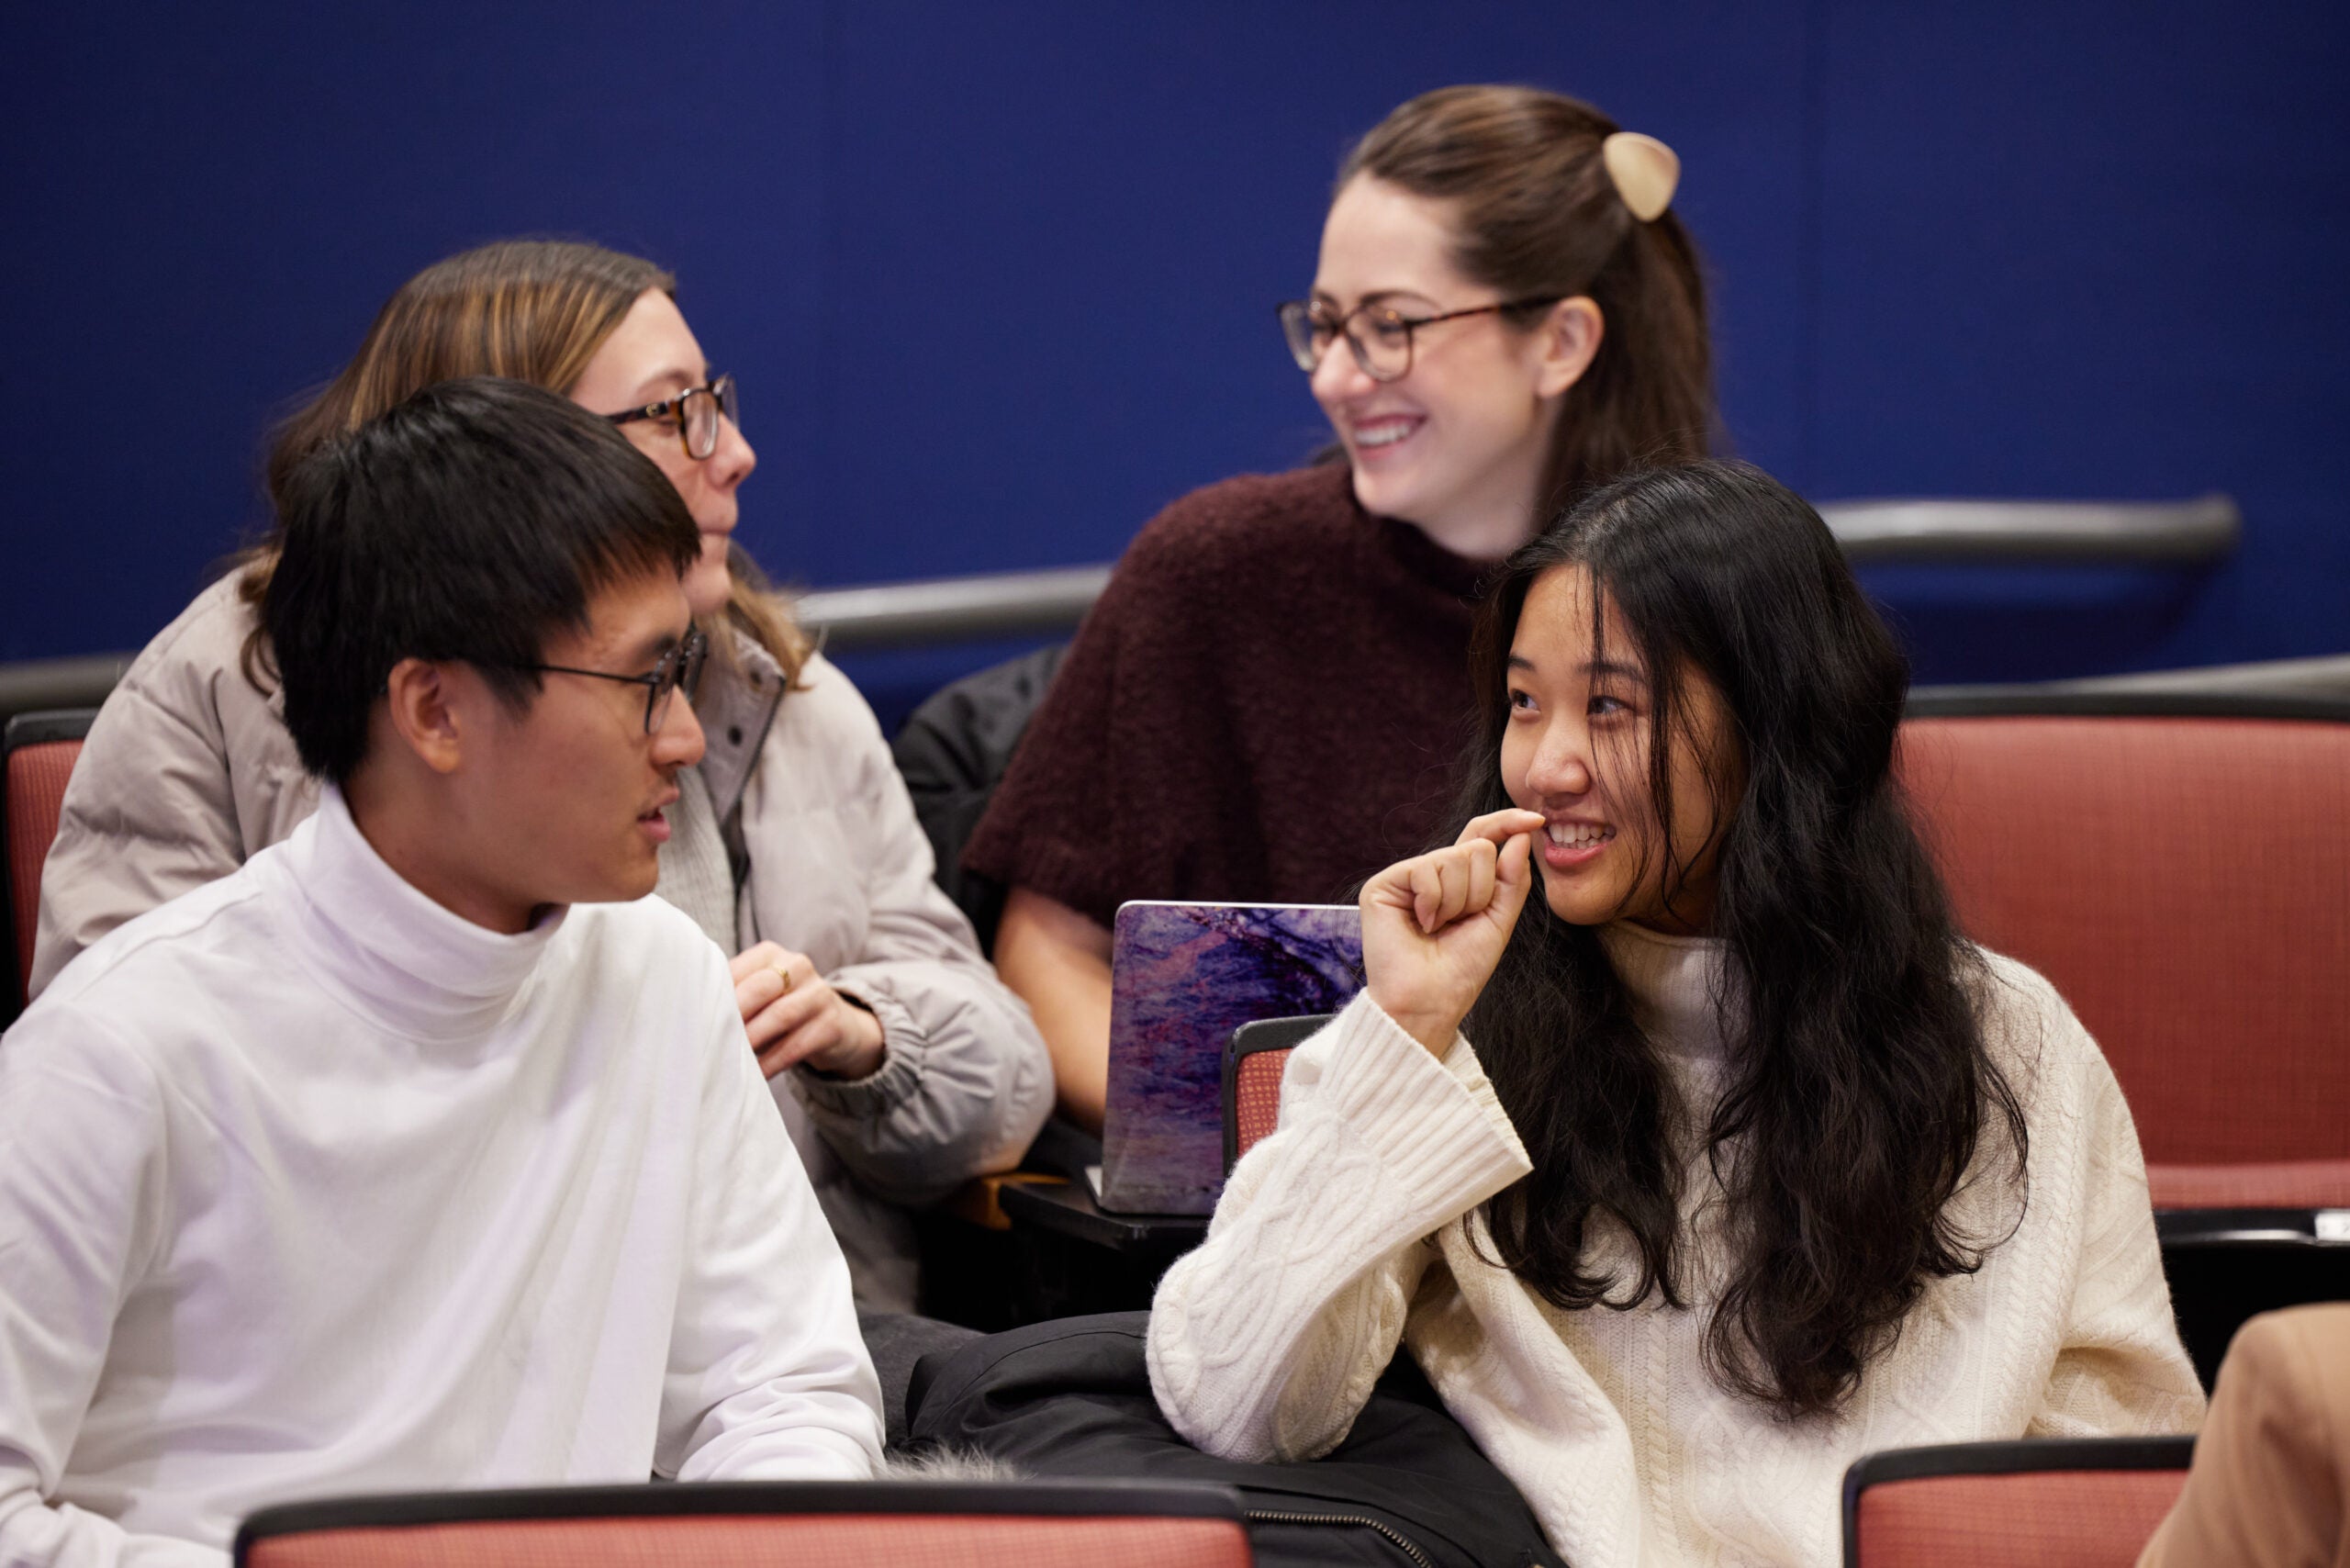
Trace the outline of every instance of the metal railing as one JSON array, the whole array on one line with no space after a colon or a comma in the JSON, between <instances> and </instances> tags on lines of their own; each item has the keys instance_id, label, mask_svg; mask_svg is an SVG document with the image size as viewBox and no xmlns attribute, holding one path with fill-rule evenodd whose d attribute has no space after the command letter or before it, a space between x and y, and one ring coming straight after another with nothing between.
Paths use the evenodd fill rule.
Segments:
<instances>
[{"instance_id":1,"label":"metal railing","mask_svg":"<svg viewBox=\"0 0 2350 1568\"><path fill-rule=\"evenodd\" d=\"M1859 565L1896 562L2163 563L2185 565L2216 561L2234 551L2242 533L2242 515L2231 497L2215 494L2172 503L1922 500L1864 500L1824 504L1818 509L1850 560Z\"/></svg>"},{"instance_id":2,"label":"metal railing","mask_svg":"<svg viewBox=\"0 0 2350 1568\"><path fill-rule=\"evenodd\" d=\"M0 664L0 724L15 713L95 707L102 703L134 656L129 652Z\"/></svg>"},{"instance_id":3,"label":"metal railing","mask_svg":"<svg viewBox=\"0 0 2350 1568\"><path fill-rule=\"evenodd\" d=\"M794 615L805 628L822 636L828 652L957 644L1073 630L1109 581L1112 568L1105 565L959 577L927 579L809 592L795 600Z\"/></svg>"},{"instance_id":4,"label":"metal railing","mask_svg":"<svg viewBox=\"0 0 2350 1568\"><path fill-rule=\"evenodd\" d=\"M2220 560L2234 549L2242 532L2242 516L2231 498L2216 494L2177 503L2131 503L1888 499L1828 503L1819 510L1849 557L1857 564L1986 562L2191 565ZM797 599L796 616L835 653L934 646L1073 631L1110 578L1107 565L898 582L811 591ZM102 700L132 655L118 654L0 665L0 715L36 709L91 706Z\"/></svg>"},{"instance_id":5,"label":"metal railing","mask_svg":"<svg viewBox=\"0 0 2350 1568\"><path fill-rule=\"evenodd\" d=\"M1855 564L1982 562L2190 565L2221 559L2235 548L2243 530L2240 511L2230 497L2214 495L2176 503L1917 500L1867 500L1826 504L1819 511ZM801 623L826 635L828 648L843 651L944 644L1073 629L1110 576L1107 566L906 582L808 593L797 602Z\"/></svg>"}]
</instances>

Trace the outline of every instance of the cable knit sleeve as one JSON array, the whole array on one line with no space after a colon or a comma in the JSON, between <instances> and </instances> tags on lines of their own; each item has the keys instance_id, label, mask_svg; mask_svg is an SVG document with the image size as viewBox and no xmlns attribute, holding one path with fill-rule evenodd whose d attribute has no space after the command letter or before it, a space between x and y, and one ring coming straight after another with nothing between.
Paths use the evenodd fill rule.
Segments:
<instances>
[{"instance_id":1,"label":"cable knit sleeve","mask_svg":"<svg viewBox=\"0 0 2350 1568\"><path fill-rule=\"evenodd\" d=\"M2076 1171L2078 1248L2057 1356L2028 1436L2064 1437L2193 1432L2199 1424L2206 1401L2177 1333L2155 1231L2143 1156L2128 1105L2109 1067L2087 1032L2046 980L2015 965L2009 972L2028 978L2045 1032L2045 1070L2068 1081L2063 1092L2040 1096L2042 1104L2062 1109L2032 1127L2034 1170Z\"/></svg>"},{"instance_id":2,"label":"cable knit sleeve","mask_svg":"<svg viewBox=\"0 0 2350 1568\"><path fill-rule=\"evenodd\" d=\"M1147 1351L1154 1393L1171 1424L1194 1445L1229 1459L1293 1461L1325 1454L1343 1438L1398 1343L1412 1300L1436 1252L1427 1238L1531 1170L1523 1148L1465 1039L1440 1064L1364 995L1293 1053L1284 1072L1279 1128L1236 1167L1203 1243L1169 1271L1154 1301Z\"/></svg>"}]
</instances>

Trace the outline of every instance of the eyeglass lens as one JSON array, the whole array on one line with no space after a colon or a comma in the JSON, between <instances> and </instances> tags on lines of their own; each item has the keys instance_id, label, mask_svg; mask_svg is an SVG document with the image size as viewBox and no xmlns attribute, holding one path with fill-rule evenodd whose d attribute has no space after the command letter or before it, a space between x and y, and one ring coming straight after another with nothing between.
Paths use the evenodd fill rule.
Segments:
<instances>
[{"instance_id":1,"label":"eyeglass lens","mask_svg":"<svg viewBox=\"0 0 2350 1568\"><path fill-rule=\"evenodd\" d=\"M1301 369L1310 374L1317 367L1322 353L1329 341L1326 328L1316 323L1309 306L1302 301L1291 301L1281 306L1279 311L1280 321L1293 358Z\"/></svg>"},{"instance_id":2,"label":"eyeglass lens","mask_svg":"<svg viewBox=\"0 0 2350 1568\"><path fill-rule=\"evenodd\" d=\"M1337 324L1316 314L1306 302L1293 301L1281 307L1280 319L1294 360L1308 375L1315 371L1334 337L1343 330L1357 365L1375 380L1388 381L1398 379L1409 371L1412 351L1412 327L1393 312L1363 306Z\"/></svg>"},{"instance_id":3,"label":"eyeglass lens","mask_svg":"<svg viewBox=\"0 0 2350 1568\"><path fill-rule=\"evenodd\" d=\"M697 460L707 459L716 450L721 415L741 425L735 385L731 375L721 376L707 389L697 388L684 395L681 412L682 429L688 455Z\"/></svg>"},{"instance_id":4,"label":"eyeglass lens","mask_svg":"<svg viewBox=\"0 0 2350 1568\"><path fill-rule=\"evenodd\" d=\"M645 725L646 734L657 733L666 722L672 697L682 688L690 702L696 695L710 647L705 637L697 630L666 655L655 667L652 685L648 689Z\"/></svg>"}]
</instances>

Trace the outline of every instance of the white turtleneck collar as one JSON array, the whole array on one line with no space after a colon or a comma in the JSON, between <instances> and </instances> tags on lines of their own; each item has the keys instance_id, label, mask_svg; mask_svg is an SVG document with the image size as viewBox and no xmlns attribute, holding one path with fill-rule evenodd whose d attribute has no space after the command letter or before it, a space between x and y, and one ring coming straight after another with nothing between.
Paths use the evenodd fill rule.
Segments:
<instances>
[{"instance_id":1,"label":"white turtleneck collar","mask_svg":"<svg viewBox=\"0 0 2350 1568\"><path fill-rule=\"evenodd\" d=\"M407 881L376 853L359 830L339 789L323 787L318 810L283 845L262 873L280 887L308 916L292 923L286 937L321 982L388 1032L423 1040L453 1042L484 1035L503 1018L530 981L568 909L553 905L527 932L499 934L449 911Z\"/></svg>"},{"instance_id":2,"label":"white turtleneck collar","mask_svg":"<svg viewBox=\"0 0 2350 1568\"><path fill-rule=\"evenodd\" d=\"M1728 944L1718 938L1665 935L1625 920L1600 926L1595 933L1610 963L1631 998L1636 1021L1660 1048L1693 1063L1720 1064L1728 1058L1728 1041L1722 1024L1720 999L1735 996L1727 980Z\"/></svg>"}]
</instances>

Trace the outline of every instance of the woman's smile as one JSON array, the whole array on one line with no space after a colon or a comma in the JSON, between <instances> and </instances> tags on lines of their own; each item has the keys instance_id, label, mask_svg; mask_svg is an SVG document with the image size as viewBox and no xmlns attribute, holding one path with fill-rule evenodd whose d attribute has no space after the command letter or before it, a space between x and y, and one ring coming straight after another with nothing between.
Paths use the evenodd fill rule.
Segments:
<instances>
[{"instance_id":1,"label":"woman's smile","mask_svg":"<svg viewBox=\"0 0 2350 1568\"><path fill-rule=\"evenodd\" d=\"M1541 864L1548 869L1572 871L1592 864L1616 838L1616 830L1611 824L1583 819L1551 819L1546 825L1540 851Z\"/></svg>"},{"instance_id":2,"label":"woman's smile","mask_svg":"<svg viewBox=\"0 0 2350 1568\"><path fill-rule=\"evenodd\" d=\"M1425 415L1394 413L1378 415L1353 422L1349 431L1359 461L1374 460L1410 438L1427 422Z\"/></svg>"}]
</instances>

